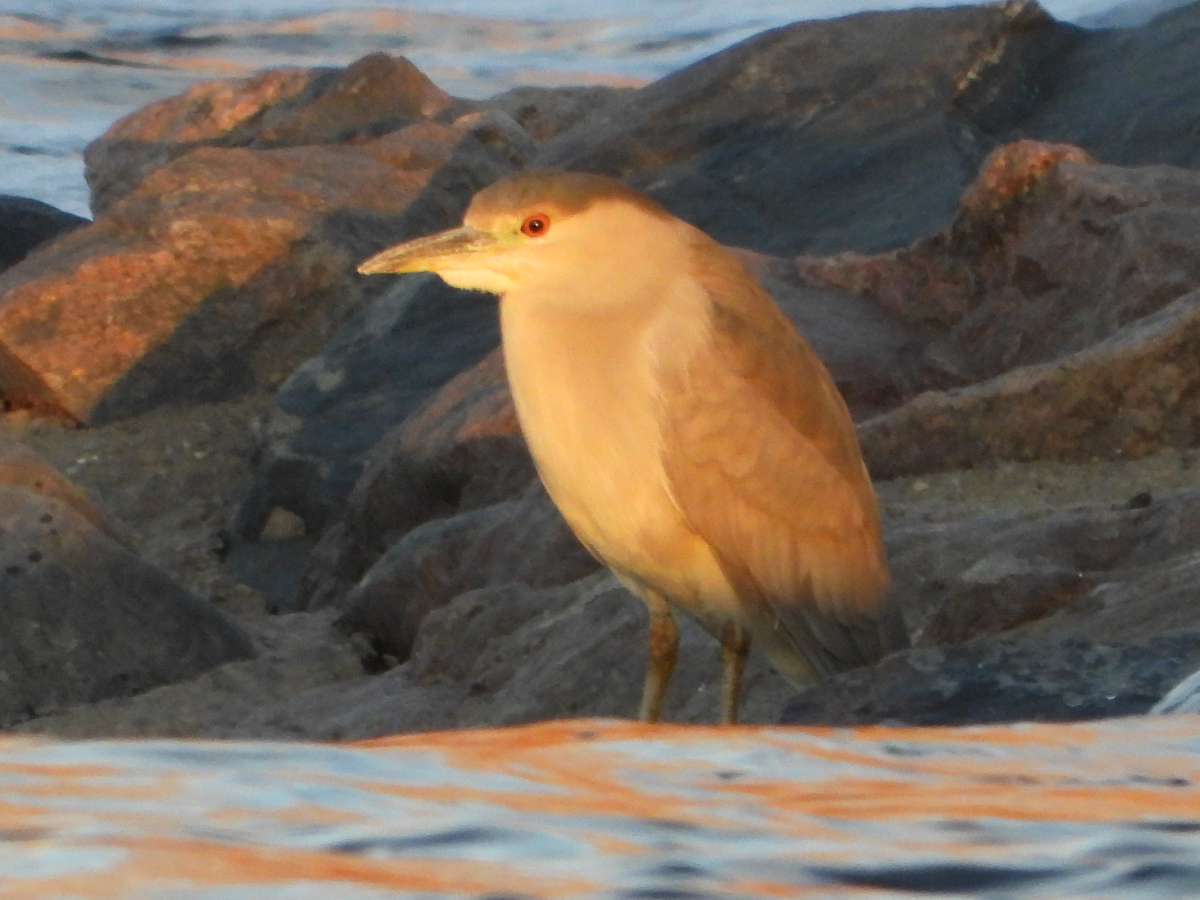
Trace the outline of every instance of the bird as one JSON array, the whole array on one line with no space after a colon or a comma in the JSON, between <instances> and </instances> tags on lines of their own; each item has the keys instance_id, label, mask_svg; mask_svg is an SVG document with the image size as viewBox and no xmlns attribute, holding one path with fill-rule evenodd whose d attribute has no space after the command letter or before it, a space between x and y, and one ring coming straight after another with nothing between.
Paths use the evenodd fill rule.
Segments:
<instances>
[{"instance_id":1,"label":"bird","mask_svg":"<svg viewBox=\"0 0 1200 900\"><path fill-rule=\"evenodd\" d=\"M909 643L902 616L892 596L875 495L849 412L826 367L775 302L726 247L617 178L580 172L530 168L495 182L473 195L460 226L398 244L369 257L357 269L362 274L433 272L454 287L497 294L504 364L519 424L547 492L581 543L648 607L648 660L638 715L643 722L657 722L678 655L679 636L673 608L691 615L719 642L722 666L719 720L737 723L744 668L752 642L781 674L798 686L875 661Z\"/></svg>"}]
</instances>

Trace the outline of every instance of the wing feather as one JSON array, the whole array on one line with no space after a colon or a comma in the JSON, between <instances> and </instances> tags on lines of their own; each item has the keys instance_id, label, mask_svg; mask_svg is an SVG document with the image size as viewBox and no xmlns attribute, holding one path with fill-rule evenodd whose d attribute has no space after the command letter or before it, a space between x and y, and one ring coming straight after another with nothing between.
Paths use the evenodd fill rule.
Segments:
<instances>
[{"instance_id":1,"label":"wing feather","mask_svg":"<svg viewBox=\"0 0 1200 900\"><path fill-rule=\"evenodd\" d=\"M811 667L824 674L870 662L907 640L897 611L887 598L888 575L881 542L875 497L859 451L852 420L826 369L775 304L732 256L714 244L696 253L696 268L711 304L711 331L686 359L664 372L663 461L673 498L690 527L714 549L723 569L744 604L779 631Z\"/></svg>"}]
</instances>

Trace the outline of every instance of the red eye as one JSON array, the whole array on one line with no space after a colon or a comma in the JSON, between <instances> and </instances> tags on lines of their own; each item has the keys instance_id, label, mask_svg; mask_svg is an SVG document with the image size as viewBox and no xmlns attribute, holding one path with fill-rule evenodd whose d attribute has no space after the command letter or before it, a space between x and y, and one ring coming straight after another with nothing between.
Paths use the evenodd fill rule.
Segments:
<instances>
[{"instance_id":1,"label":"red eye","mask_svg":"<svg viewBox=\"0 0 1200 900\"><path fill-rule=\"evenodd\" d=\"M539 213L528 216L521 225L521 232L529 237L540 237L545 235L548 231L550 227L550 219L546 214Z\"/></svg>"}]
</instances>

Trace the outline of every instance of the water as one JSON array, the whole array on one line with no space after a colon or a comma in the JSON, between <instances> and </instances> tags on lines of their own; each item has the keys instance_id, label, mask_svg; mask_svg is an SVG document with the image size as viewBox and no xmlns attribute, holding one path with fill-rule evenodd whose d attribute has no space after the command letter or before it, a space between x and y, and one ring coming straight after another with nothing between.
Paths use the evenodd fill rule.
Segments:
<instances>
[{"instance_id":1,"label":"water","mask_svg":"<svg viewBox=\"0 0 1200 900\"><path fill-rule=\"evenodd\" d=\"M245 75L266 67L342 65L376 49L408 56L449 92L478 99L518 84L600 83L634 85L653 80L764 29L802 19L846 14L866 7L897 8L912 5L906 0L758 0L738 4L717 0L611 0L588 4L566 4L558 0L411 0L403 4L371 4L369 0L158 0L145 4L112 0L0 0L0 192L34 197L86 216L89 198L83 179L82 149L116 119L156 99L176 94L196 81ZM1104 16L1115 0L1044 0L1053 15L1072 21ZM1132 0L1135 16L1181 0ZM951 5L956 0L925 0L926 5Z\"/></svg>"},{"instance_id":2,"label":"water","mask_svg":"<svg viewBox=\"0 0 1200 900\"><path fill-rule=\"evenodd\" d=\"M922 896L1181 898L1200 897L1200 718L1162 717L1070 726L1033 725L969 729L732 729L643 726L607 721L558 722L521 728L409 736L350 746L254 743L0 741L0 898L99 897L246 900L455 896L615 897L644 898L807 896L873 898Z\"/></svg>"}]
</instances>

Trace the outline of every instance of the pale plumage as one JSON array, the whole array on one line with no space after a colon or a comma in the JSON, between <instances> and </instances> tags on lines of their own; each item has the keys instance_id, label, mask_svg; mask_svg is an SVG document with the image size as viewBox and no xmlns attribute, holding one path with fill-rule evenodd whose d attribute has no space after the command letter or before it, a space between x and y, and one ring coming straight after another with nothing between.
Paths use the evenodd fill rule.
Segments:
<instances>
[{"instance_id":1,"label":"pale plumage","mask_svg":"<svg viewBox=\"0 0 1200 900\"><path fill-rule=\"evenodd\" d=\"M823 366L765 292L721 246L615 179L572 173L530 172L508 179L477 194L461 228L385 250L359 267L364 272L435 270L453 285L499 292L504 354L517 413L547 490L584 544L646 601L650 614L650 663L641 711L643 719L657 719L679 640L668 603L687 609L721 642L724 664L722 720L734 722L748 640L757 642L780 671L798 683L871 662L907 641L900 615L887 598L888 581L874 496L846 407Z\"/></svg>"}]
</instances>

